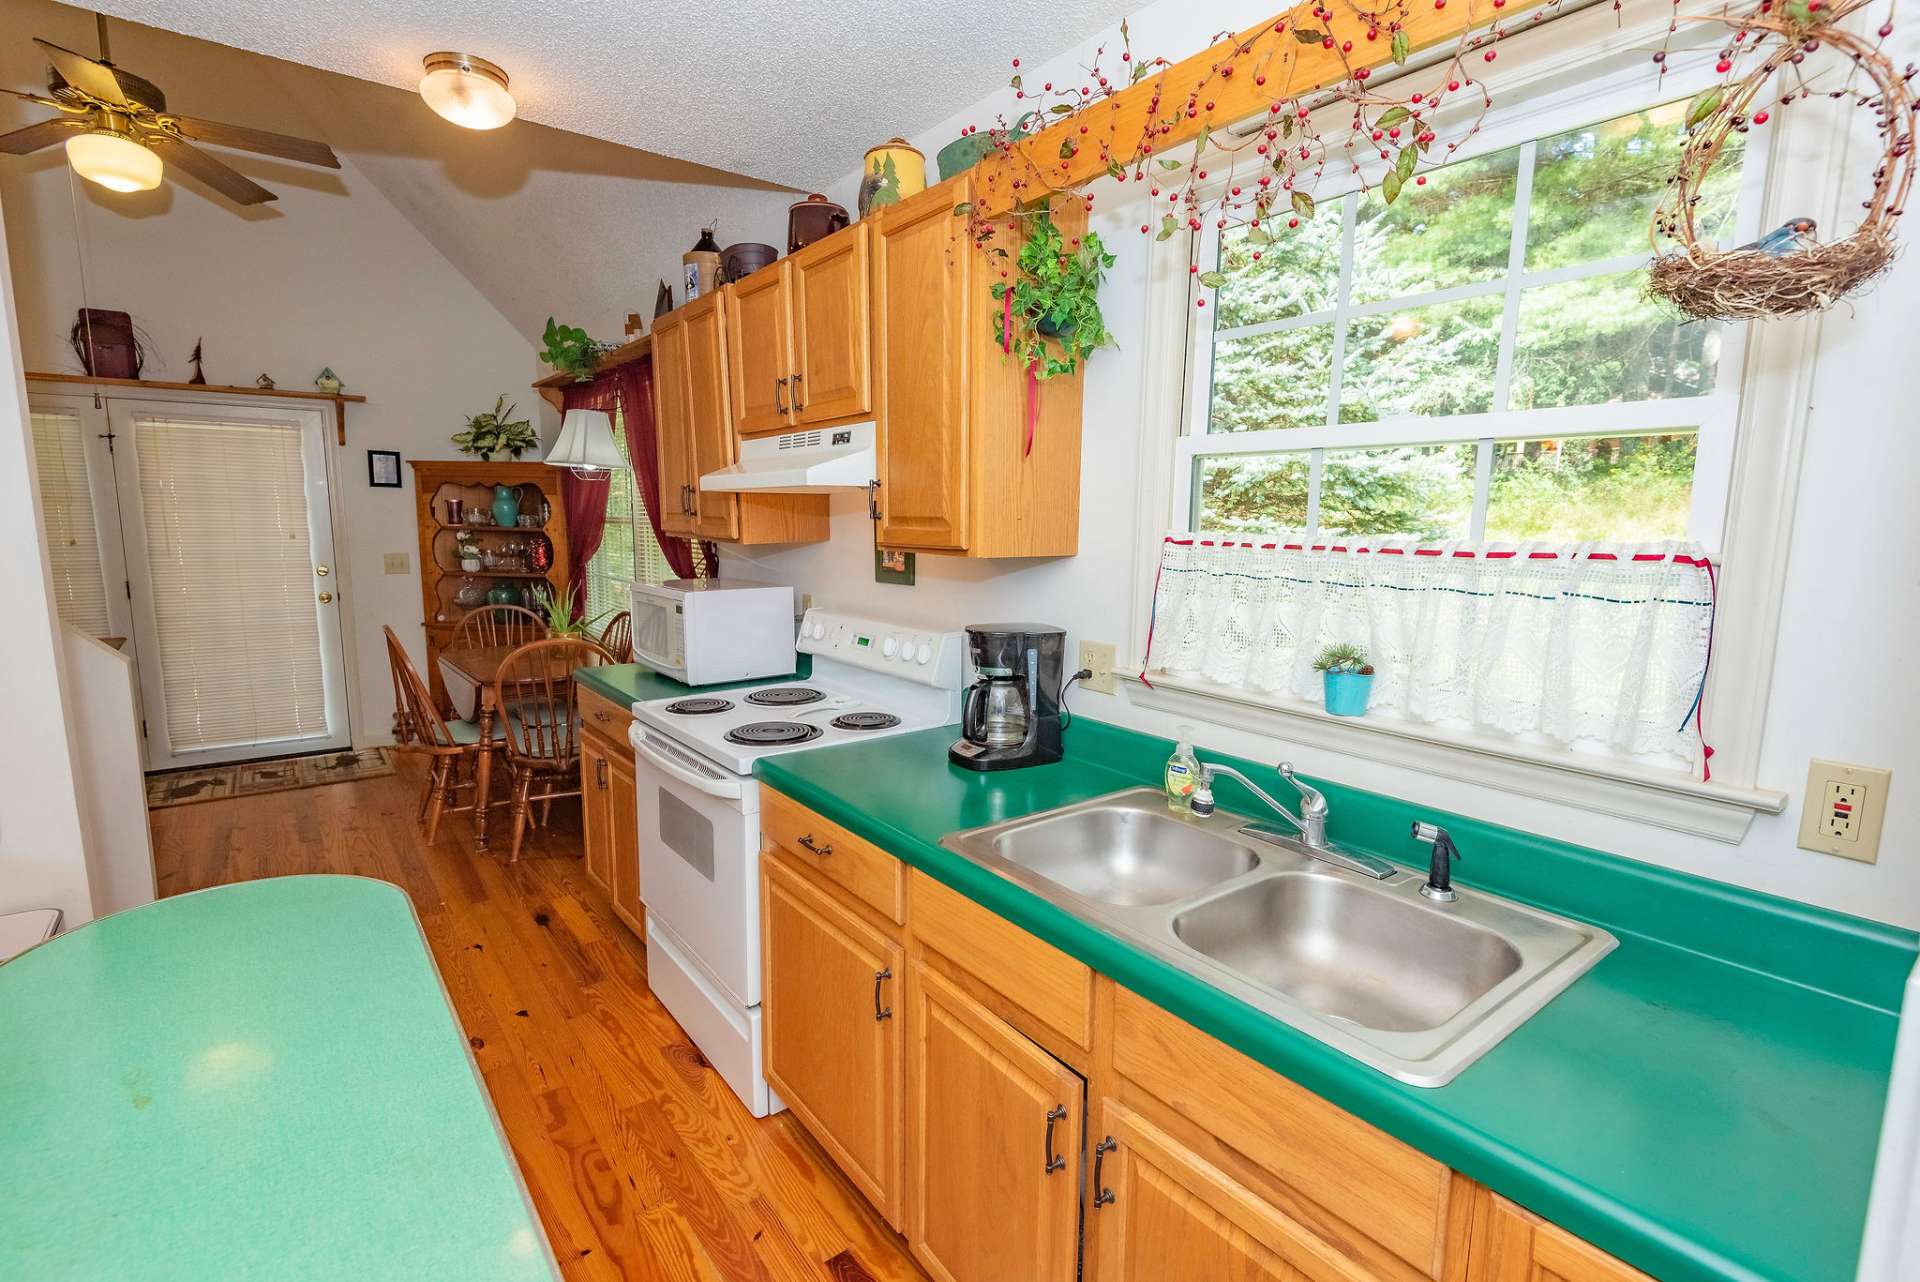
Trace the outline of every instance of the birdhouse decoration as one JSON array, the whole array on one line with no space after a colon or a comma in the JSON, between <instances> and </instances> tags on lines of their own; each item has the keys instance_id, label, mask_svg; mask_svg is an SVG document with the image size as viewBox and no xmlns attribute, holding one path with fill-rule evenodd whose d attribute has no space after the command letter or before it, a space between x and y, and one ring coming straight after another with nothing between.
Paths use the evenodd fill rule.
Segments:
<instances>
[{"instance_id":1,"label":"birdhouse decoration","mask_svg":"<svg viewBox=\"0 0 1920 1282\"><path fill-rule=\"evenodd\" d=\"M316 387L321 393L329 395L336 395L340 393L343 387L342 379L329 367L324 367L314 381Z\"/></svg>"},{"instance_id":2,"label":"birdhouse decoration","mask_svg":"<svg viewBox=\"0 0 1920 1282\"><path fill-rule=\"evenodd\" d=\"M1874 0L1844 0L1828 5L1815 0L1765 0L1749 9L1717 15L1733 29L1717 65L1725 78L1690 102L1680 167L1654 214L1652 232L1656 248L1678 246L1655 257L1648 289L1694 318L1732 320L1792 315L1823 310L1863 287L1890 266L1896 254L1894 229L1913 179L1917 112L1908 79L1881 50L1893 27L1890 19L1878 27L1876 37L1847 29L1846 21ZM1842 88L1824 92L1873 110L1882 138L1860 222L1843 236L1818 225L1812 216L1796 216L1747 244L1724 250L1699 238L1696 216L1706 178L1731 138L1765 127L1776 111L1810 96L1814 58L1827 58L1858 73Z\"/></svg>"}]
</instances>

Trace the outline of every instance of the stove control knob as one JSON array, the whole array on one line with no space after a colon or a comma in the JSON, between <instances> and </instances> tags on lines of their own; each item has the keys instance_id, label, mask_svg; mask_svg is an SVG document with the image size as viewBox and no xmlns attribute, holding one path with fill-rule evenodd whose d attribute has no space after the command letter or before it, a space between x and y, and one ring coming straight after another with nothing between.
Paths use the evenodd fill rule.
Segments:
<instances>
[{"instance_id":1,"label":"stove control knob","mask_svg":"<svg viewBox=\"0 0 1920 1282\"><path fill-rule=\"evenodd\" d=\"M899 644L897 638L890 635L883 641L882 652L884 657L891 658L895 656Z\"/></svg>"},{"instance_id":2,"label":"stove control knob","mask_svg":"<svg viewBox=\"0 0 1920 1282\"><path fill-rule=\"evenodd\" d=\"M920 665L925 665L929 663L931 656L931 650L929 645L923 642L918 647L915 656L916 662Z\"/></svg>"},{"instance_id":3,"label":"stove control knob","mask_svg":"<svg viewBox=\"0 0 1920 1282\"><path fill-rule=\"evenodd\" d=\"M823 639L826 635L826 628L824 624L816 621L812 626L811 631L811 635L816 641Z\"/></svg>"}]
</instances>

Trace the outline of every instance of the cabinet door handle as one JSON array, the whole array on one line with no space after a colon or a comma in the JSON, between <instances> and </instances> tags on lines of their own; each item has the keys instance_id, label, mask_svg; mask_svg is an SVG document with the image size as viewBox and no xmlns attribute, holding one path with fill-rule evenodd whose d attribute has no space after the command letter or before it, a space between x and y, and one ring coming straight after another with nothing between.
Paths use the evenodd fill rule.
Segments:
<instances>
[{"instance_id":1,"label":"cabinet door handle","mask_svg":"<svg viewBox=\"0 0 1920 1282\"><path fill-rule=\"evenodd\" d=\"M824 857L829 856L834 852L831 843L823 845L816 845L810 834L797 837L796 844L806 851Z\"/></svg>"},{"instance_id":2,"label":"cabinet door handle","mask_svg":"<svg viewBox=\"0 0 1920 1282\"><path fill-rule=\"evenodd\" d=\"M1045 1163L1045 1173L1049 1176L1067 1165L1066 1158L1055 1153L1054 1142L1055 1128L1058 1121L1067 1117L1067 1108L1063 1105L1058 1105L1048 1111L1046 1118L1046 1127L1044 1141Z\"/></svg>"},{"instance_id":3,"label":"cabinet door handle","mask_svg":"<svg viewBox=\"0 0 1920 1282\"><path fill-rule=\"evenodd\" d=\"M1111 1204L1115 1201L1115 1195L1112 1189L1102 1186L1102 1170L1105 1154L1117 1150L1117 1143L1110 1134L1101 1140L1095 1147L1095 1161L1092 1182L1095 1192L1093 1206L1096 1211L1103 1206Z\"/></svg>"},{"instance_id":4,"label":"cabinet door handle","mask_svg":"<svg viewBox=\"0 0 1920 1282\"><path fill-rule=\"evenodd\" d=\"M790 408L785 402L783 394L788 384L788 377L782 376L775 380L776 389L775 396L777 412L783 415L790 413Z\"/></svg>"},{"instance_id":5,"label":"cabinet door handle","mask_svg":"<svg viewBox=\"0 0 1920 1282\"><path fill-rule=\"evenodd\" d=\"M875 971L873 1000L874 1008L874 1017L877 1022L884 1021L894 1016L891 1006L883 1007L881 1003L882 986L885 981L892 978L892 970L888 967Z\"/></svg>"},{"instance_id":6,"label":"cabinet door handle","mask_svg":"<svg viewBox=\"0 0 1920 1282\"><path fill-rule=\"evenodd\" d=\"M608 788L608 761L602 758L596 761L596 786L603 791Z\"/></svg>"},{"instance_id":7,"label":"cabinet door handle","mask_svg":"<svg viewBox=\"0 0 1920 1282\"><path fill-rule=\"evenodd\" d=\"M791 376L792 408L793 412L797 413L805 409L805 402L801 398L803 375L796 373Z\"/></svg>"}]
</instances>

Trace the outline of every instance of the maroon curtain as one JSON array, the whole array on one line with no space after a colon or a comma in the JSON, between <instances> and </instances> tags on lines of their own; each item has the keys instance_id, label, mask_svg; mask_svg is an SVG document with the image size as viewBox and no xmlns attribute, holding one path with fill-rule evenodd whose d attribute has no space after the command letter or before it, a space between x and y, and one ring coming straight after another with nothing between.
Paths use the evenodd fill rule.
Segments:
<instances>
[{"instance_id":1,"label":"maroon curtain","mask_svg":"<svg viewBox=\"0 0 1920 1282\"><path fill-rule=\"evenodd\" d=\"M569 469L561 469L560 490L569 544L567 574L568 589L575 614L585 613L587 565L602 543L611 475L605 471L582 476ZM611 375L587 383L570 385L563 390L563 409L597 409L613 414L620 387Z\"/></svg>"},{"instance_id":2,"label":"maroon curtain","mask_svg":"<svg viewBox=\"0 0 1920 1282\"><path fill-rule=\"evenodd\" d=\"M696 557L695 548L687 539L665 533L661 527L662 498L657 446L658 432L655 411L653 364L649 356L616 368L605 377L618 383L623 421L638 492L643 501L654 534L672 571L679 578L711 577L718 563L717 552L711 543L702 544L703 556Z\"/></svg>"}]
</instances>

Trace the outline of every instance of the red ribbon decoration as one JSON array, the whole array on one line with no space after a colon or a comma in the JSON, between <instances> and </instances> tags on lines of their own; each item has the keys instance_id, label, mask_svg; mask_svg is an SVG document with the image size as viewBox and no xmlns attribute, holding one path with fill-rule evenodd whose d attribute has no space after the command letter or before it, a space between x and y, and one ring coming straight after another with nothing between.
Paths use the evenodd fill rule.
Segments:
<instances>
[{"instance_id":1,"label":"red ribbon decoration","mask_svg":"<svg viewBox=\"0 0 1920 1282\"><path fill-rule=\"evenodd\" d=\"M1029 362L1026 371L1026 420L1023 457L1030 456L1037 424L1039 389L1037 372L1039 364L1037 359ZM1003 353L1010 354L1013 345L1012 324L1012 290L1010 286L1003 295Z\"/></svg>"}]
</instances>

